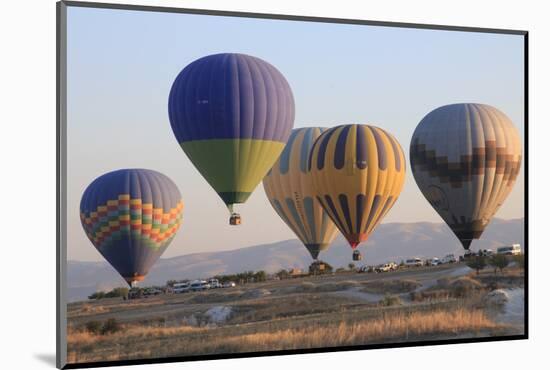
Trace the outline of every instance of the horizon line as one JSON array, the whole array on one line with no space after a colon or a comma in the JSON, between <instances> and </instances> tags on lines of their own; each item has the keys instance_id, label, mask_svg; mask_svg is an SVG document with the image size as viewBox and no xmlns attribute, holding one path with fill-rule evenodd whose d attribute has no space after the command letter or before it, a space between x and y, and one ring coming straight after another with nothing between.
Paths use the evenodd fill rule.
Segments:
<instances>
[{"instance_id":1,"label":"horizon line","mask_svg":"<svg viewBox=\"0 0 550 370\"><path fill-rule=\"evenodd\" d=\"M297 241L301 243L298 238L293 238L291 239L285 239L277 241L263 243L244 246L237 247L237 248L221 250L211 251L194 252L168 257L160 257L159 260L165 259L163 260L178 258L186 256L190 256L200 254L209 254L228 252L234 251L242 249L253 248L263 246L273 245L274 244L292 241ZM386 225L397 224L441 224L446 225L444 221L439 222L425 221L418 221L416 222L389 222L380 224L380 226ZM91 262L89 263L103 262L108 264L108 262L103 259L93 260L87 260L67 259L67 262ZM521 217L507 219L501 218L492 218L491 223L495 221L515 221L525 219L525 216ZM340 233L337 238L342 236Z\"/></svg>"}]
</instances>

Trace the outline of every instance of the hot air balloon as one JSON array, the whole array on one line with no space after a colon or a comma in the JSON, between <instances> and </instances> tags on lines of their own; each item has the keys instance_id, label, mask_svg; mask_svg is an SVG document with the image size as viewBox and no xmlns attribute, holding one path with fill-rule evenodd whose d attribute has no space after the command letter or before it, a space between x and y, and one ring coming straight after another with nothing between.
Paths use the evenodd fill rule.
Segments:
<instances>
[{"instance_id":1,"label":"hot air balloon","mask_svg":"<svg viewBox=\"0 0 550 370\"><path fill-rule=\"evenodd\" d=\"M360 243L366 240L397 200L405 180L405 159L401 146L391 134L375 126L354 124L335 127L326 131L316 140L311 151L308 166L313 180L314 194L324 209L350 244L353 250ZM354 251L353 260L361 259L360 251Z\"/></svg>"},{"instance_id":2,"label":"hot air balloon","mask_svg":"<svg viewBox=\"0 0 550 370\"><path fill-rule=\"evenodd\" d=\"M336 236L337 230L335 226L313 195L313 188L312 179L308 171L307 164L310 151L315 140L326 129L314 127L293 129L286 146L278 160L263 180L264 189L271 204L277 213L302 242L310 253L313 259L317 259L320 251L327 249Z\"/></svg>"},{"instance_id":3,"label":"hot air balloon","mask_svg":"<svg viewBox=\"0 0 550 370\"><path fill-rule=\"evenodd\" d=\"M178 142L193 164L226 204L231 214L230 224L240 224L240 216L234 212L233 204L244 203L280 155L287 141L294 122L294 100L290 86L282 74L270 64L256 57L240 54L225 53L206 56L191 63L180 72L171 88L168 107L171 126Z\"/></svg>"},{"instance_id":4,"label":"hot air balloon","mask_svg":"<svg viewBox=\"0 0 550 370\"><path fill-rule=\"evenodd\" d=\"M464 249L468 250L473 239L479 239L485 228L511 191L520 168L521 160L521 142L518 132L508 117L496 108L482 104L452 104L435 109L424 117L418 125L411 140L410 157L413 175L422 193L451 229L463 245Z\"/></svg>"},{"instance_id":5,"label":"hot air balloon","mask_svg":"<svg viewBox=\"0 0 550 370\"><path fill-rule=\"evenodd\" d=\"M155 171L143 169L121 169L103 175L94 180L84 191L80 205L80 216L82 225L89 239L99 252L118 272L131 287L143 279L149 270L166 249L174 237L182 222L183 202L178 188L167 176Z\"/></svg>"}]
</instances>

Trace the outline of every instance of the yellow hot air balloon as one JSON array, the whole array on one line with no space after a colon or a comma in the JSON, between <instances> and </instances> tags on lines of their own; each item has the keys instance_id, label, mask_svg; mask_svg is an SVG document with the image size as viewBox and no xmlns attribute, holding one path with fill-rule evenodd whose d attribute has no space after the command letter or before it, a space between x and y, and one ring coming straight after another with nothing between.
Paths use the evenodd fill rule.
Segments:
<instances>
[{"instance_id":1,"label":"yellow hot air balloon","mask_svg":"<svg viewBox=\"0 0 550 370\"><path fill-rule=\"evenodd\" d=\"M327 249L337 234L337 229L326 213L313 195L313 188L312 179L307 170L308 159L312 145L325 129L316 127L293 129L285 148L278 160L263 180L264 189L271 204L277 213L302 242L308 250L313 259L317 259L320 251Z\"/></svg>"},{"instance_id":2,"label":"yellow hot air balloon","mask_svg":"<svg viewBox=\"0 0 550 370\"><path fill-rule=\"evenodd\" d=\"M354 250L359 243L366 240L397 200L405 180L405 158L401 146L391 134L375 126L354 124L339 126L325 131L315 142L311 151L308 167L313 180L315 196ZM354 260L360 259L359 251L354 251Z\"/></svg>"}]
</instances>

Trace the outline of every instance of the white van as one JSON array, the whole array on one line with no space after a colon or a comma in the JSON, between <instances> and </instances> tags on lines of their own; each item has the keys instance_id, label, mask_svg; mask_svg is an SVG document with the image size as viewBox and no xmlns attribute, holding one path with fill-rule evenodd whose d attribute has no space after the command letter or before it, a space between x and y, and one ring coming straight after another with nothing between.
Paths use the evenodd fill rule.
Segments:
<instances>
[{"instance_id":1,"label":"white van","mask_svg":"<svg viewBox=\"0 0 550 370\"><path fill-rule=\"evenodd\" d=\"M422 259L418 258L410 258L405 261L405 265L410 267L417 266L422 266L423 264L423 263Z\"/></svg>"},{"instance_id":2,"label":"white van","mask_svg":"<svg viewBox=\"0 0 550 370\"><path fill-rule=\"evenodd\" d=\"M514 245L499 247L497 250L497 254L506 255L519 255L522 253L521 249L520 244L512 244Z\"/></svg>"},{"instance_id":3,"label":"white van","mask_svg":"<svg viewBox=\"0 0 550 370\"><path fill-rule=\"evenodd\" d=\"M190 288L190 283L188 282L184 282L180 283L175 283L172 288L174 293L178 294L181 293L189 292Z\"/></svg>"},{"instance_id":4,"label":"white van","mask_svg":"<svg viewBox=\"0 0 550 370\"><path fill-rule=\"evenodd\" d=\"M200 291L205 290L210 288L210 286L207 281L203 280L195 280L197 281L193 281L190 285L190 290L193 291Z\"/></svg>"},{"instance_id":5,"label":"white van","mask_svg":"<svg viewBox=\"0 0 550 370\"><path fill-rule=\"evenodd\" d=\"M210 288L214 289L217 288L221 288L221 284L220 284L218 279L213 278L208 281Z\"/></svg>"},{"instance_id":6,"label":"white van","mask_svg":"<svg viewBox=\"0 0 550 370\"><path fill-rule=\"evenodd\" d=\"M454 254L448 254L439 261L443 264L452 263L456 263L457 261L456 256L455 258Z\"/></svg>"}]
</instances>

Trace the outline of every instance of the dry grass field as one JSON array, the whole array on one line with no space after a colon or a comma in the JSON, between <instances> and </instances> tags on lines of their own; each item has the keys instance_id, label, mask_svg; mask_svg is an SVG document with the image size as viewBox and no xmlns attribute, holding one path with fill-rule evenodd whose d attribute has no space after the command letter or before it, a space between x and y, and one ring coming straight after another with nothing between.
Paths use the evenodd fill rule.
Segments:
<instances>
[{"instance_id":1,"label":"dry grass field","mask_svg":"<svg viewBox=\"0 0 550 370\"><path fill-rule=\"evenodd\" d=\"M505 308L491 304L486 298L489 291L500 288L516 291L523 288L523 276L521 271L512 269L495 275L489 270L477 275L462 265L456 265L379 274L343 274L264 282L231 288L173 295L166 295L128 301L117 298L68 304L69 325L68 330L68 359L69 363L164 357L328 347L488 336L522 334L524 328L505 314Z\"/></svg>"}]
</instances>

